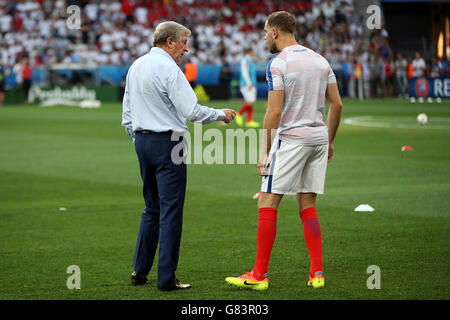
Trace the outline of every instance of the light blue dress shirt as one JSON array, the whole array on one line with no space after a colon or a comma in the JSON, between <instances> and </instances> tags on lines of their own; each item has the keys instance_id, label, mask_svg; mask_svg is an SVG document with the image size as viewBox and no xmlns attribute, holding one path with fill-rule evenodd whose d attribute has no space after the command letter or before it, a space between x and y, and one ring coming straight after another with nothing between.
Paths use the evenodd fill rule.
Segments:
<instances>
[{"instance_id":1,"label":"light blue dress shirt","mask_svg":"<svg viewBox=\"0 0 450 320\"><path fill-rule=\"evenodd\" d=\"M186 120L207 124L219 120L224 120L226 115L223 111L199 105L195 94L181 69L167 52L160 48L153 47L150 52L139 58L132 64L127 74L125 91L123 101L122 125L126 127L129 134L133 131L146 130L157 132L163 132L171 130L175 132L183 133L187 132Z\"/></svg>"}]
</instances>

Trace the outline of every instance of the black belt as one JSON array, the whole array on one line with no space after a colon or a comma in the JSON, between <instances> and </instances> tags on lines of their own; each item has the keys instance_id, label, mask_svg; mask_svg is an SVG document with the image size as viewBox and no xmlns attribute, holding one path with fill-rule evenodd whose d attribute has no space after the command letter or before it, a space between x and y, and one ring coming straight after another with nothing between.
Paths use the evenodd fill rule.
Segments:
<instances>
[{"instance_id":1,"label":"black belt","mask_svg":"<svg viewBox=\"0 0 450 320\"><path fill-rule=\"evenodd\" d=\"M156 132L148 130L139 130L134 132L137 134L160 134L165 135L172 134L173 132L172 130L161 132Z\"/></svg>"}]
</instances>

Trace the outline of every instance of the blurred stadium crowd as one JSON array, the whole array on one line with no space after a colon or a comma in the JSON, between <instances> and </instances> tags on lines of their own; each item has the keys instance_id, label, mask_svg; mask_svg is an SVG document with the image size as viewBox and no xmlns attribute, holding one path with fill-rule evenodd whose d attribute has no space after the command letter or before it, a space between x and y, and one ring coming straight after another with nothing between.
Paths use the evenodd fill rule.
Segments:
<instances>
[{"instance_id":1,"label":"blurred stadium crowd","mask_svg":"<svg viewBox=\"0 0 450 320\"><path fill-rule=\"evenodd\" d=\"M270 57L264 41L264 23L267 15L273 11L285 10L293 14L297 21L296 37L301 44L314 50L326 57L337 74L343 95L354 97L407 95L408 78L421 75L436 76L449 76L448 62L441 59L423 60L417 52L415 56L403 56L392 51L389 45L389 33L383 28L366 34L363 15L355 11L356 0L307 0L295 1L241 0L60 0L22 0L16 1L0 0L0 29L1 33L0 50L1 73L15 72L18 85L23 79L23 70L35 67L44 67L56 64L112 65L129 65L138 57L148 52L153 42L153 30L160 21L175 20L190 28L194 34L190 38L190 52L187 58L195 64L212 64L221 65L226 61L232 64L238 64L246 47L253 46L255 63L266 63ZM65 8L74 4L81 8L81 28L72 30L66 27L67 13Z\"/></svg>"}]
</instances>

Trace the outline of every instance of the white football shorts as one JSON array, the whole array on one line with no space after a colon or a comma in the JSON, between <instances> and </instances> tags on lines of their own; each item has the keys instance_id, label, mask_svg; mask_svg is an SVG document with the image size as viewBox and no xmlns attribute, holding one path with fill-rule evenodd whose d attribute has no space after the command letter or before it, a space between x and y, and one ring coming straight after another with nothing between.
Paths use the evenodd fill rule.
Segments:
<instances>
[{"instance_id":1,"label":"white football shorts","mask_svg":"<svg viewBox=\"0 0 450 320\"><path fill-rule=\"evenodd\" d=\"M257 90L255 86L252 86L251 88L248 86L244 86L246 87L240 87L240 91L243 97L245 102L250 103L254 103L256 100L257 94Z\"/></svg>"},{"instance_id":2,"label":"white football shorts","mask_svg":"<svg viewBox=\"0 0 450 320\"><path fill-rule=\"evenodd\" d=\"M261 192L265 192L277 194L294 195L301 193L309 193L324 194L325 179L328 159L328 144L324 145L309 146L301 145L278 139L273 145L270 152L266 166L266 171L269 175L262 178Z\"/></svg>"}]
</instances>

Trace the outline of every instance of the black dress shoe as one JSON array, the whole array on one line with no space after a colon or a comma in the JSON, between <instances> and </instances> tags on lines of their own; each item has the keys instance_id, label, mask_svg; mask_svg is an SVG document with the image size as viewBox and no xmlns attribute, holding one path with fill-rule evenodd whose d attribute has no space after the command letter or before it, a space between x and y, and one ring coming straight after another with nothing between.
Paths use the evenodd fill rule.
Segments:
<instances>
[{"instance_id":1,"label":"black dress shoe","mask_svg":"<svg viewBox=\"0 0 450 320\"><path fill-rule=\"evenodd\" d=\"M182 284L177 278L175 282L175 283L163 286L158 286L159 291L160 290L167 291L177 290L190 289L192 285L188 284Z\"/></svg>"},{"instance_id":2,"label":"black dress shoe","mask_svg":"<svg viewBox=\"0 0 450 320\"><path fill-rule=\"evenodd\" d=\"M133 271L132 275L131 276L131 284L136 286L137 285L143 285L147 283L147 278L145 274L139 272Z\"/></svg>"}]
</instances>

